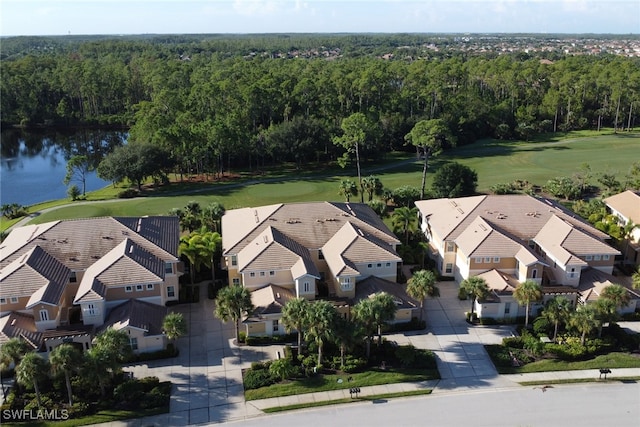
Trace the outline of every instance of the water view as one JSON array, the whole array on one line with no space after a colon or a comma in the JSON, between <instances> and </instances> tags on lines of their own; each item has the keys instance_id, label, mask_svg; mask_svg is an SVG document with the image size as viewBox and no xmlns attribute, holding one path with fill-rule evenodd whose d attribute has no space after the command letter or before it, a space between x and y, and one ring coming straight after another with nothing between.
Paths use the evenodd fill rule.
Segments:
<instances>
[{"instance_id":1,"label":"water view","mask_svg":"<svg viewBox=\"0 0 640 427\"><path fill-rule=\"evenodd\" d=\"M123 132L98 130L82 130L71 132L34 132L15 129L2 130L0 150L0 204L15 203L27 206L50 200L68 198L67 191L68 187L63 182L66 172L66 161L74 155L86 155L97 164L104 154L126 141L127 134ZM86 191L93 191L104 187L110 183L99 178L93 172L88 175L86 182ZM69 186L75 184L82 190L82 183L72 181Z\"/></svg>"}]
</instances>

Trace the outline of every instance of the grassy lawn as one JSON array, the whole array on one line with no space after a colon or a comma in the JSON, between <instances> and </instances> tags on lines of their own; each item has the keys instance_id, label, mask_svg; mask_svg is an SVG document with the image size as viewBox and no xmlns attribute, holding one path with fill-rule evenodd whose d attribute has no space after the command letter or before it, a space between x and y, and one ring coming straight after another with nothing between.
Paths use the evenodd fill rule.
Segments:
<instances>
[{"instance_id":1,"label":"grassy lawn","mask_svg":"<svg viewBox=\"0 0 640 427\"><path fill-rule=\"evenodd\" d=\"M421 390L415 390L403 392L390 393L352 398L337 399L325 401L304 403L294 404L285 406L281 406L269 408L265 408L263 412L268 413L272 413L305 408L326 406L331 405L361 402L367 402L384 401L384 399L431 394L432 390L430 389L425 389Z\"/></svg>"},{"instance_id":2,"label":"grassy lawn","mask_svg":"<svg viewBox=\"0 0 640 427\"><path fill-rule=\"evenodd\" d=\"M640 377L611 377L611 374L609 374L606 380L604 378L600 379L599 377L590 379L585 378L579 379L563 379L559 380L539 381L526 381L517 383L523 386L542 385L570 384L577 383L605 382L609 382L613 381L618 382L635 382L640 380Z\"/></svg>"},{"instance_id":3,"label":"grassy lawn","mask_svg":"<svg viewBox=\"0 0 640 427\"><path fill-rule=\"evenodd\" d=\"M599 355L592 359L581 361L564 361L556 359L545 359L530 363L520 367L510 367L500 366L494 362L496 368L500 374L513 374L539 372L558 371L581 370L607 368L611 369L620 368L640 368L640 357L627 353L613 352L605 355ZM486 346L490 357L494 353L491 348L499 346L493 346Z\"/></svg>"},{"instance_id":4,"label":"grassy lawn","mask_svg":"<svg viewBox=\"0 0 640 427\"><path fill-rule=\"evenodd\" d=\"M337 375L320 375L313 377L298 379L291 381L275 384L271 386L245 391L245 398L247 401L252 400L309 393L343 389L348 389L352 387L362 387L375 385L396 383L403 382L412 382L439 379L439 375L437 370L429 370L422 369L418 370L405 370L401 371L387 370L372 370L360 373ZM346 381L349 377L353 377L351 382ZM338 379L342 379L342 383L338 383Z\"/></svg>"},{"instance_id":5,"label":"grassy lawn","mask_svg":"<svg viewBox=\"0 0 640 427\"><path fill-rule=\"evenodd\" d=\"M103 410L89 416L52 422L48 422L10 423L2 423L3 426L45 426L68 427L91 425L106 423L110 423L161 414L170 412L169 405L164 407L144 410Z\"/></svg>"},{"instance_id":6,"label":"grassy lawn","mask_svg":"<svg viewBox=\"0 0 640 427\"><path fill-rule=\"evenodd\" d=\"M529 142L483 140L448 152L430 162L427 187L431 185L433 174L445 162L456 161L475 169L479 176L478 191L485 192L494 184L510 182L516 179L524 179L541 186L554 176L569 176L578 171L583 163L589 163L594 174L607 171L622 177L628 170L640 151L640 134L621 134L586 132L570 133L573 138L563 139L559 134L544 140ZM36 217L32 222L39 223L60 219L102 216L106 215L120 216L162 215L177 207L183 207L192 199L204 205L217 200L228 209L285 202L320 201L343 201L338 194L338 183L345 178L355 179L355 166L344 169L333 167L311 170L297 170L290 165L283 168L266 168L264 175L240 174L237 180L229 182L204 184L186 183L175 184L140 198L129 200L116 200L111 203L82 204L76 203ZM420 186L422 164L419 160L390 169L374 170L397 161L415 159L412 153L391 153L379 164L363 164L363 176L367 176L373 171L387 188L393 189L405 185ZM86 196L89 201L113 198L122 188L110 186ZM70 203L64 200L35 206L28 210L33 212L52 205ZM288 180L284 182L264 182L246 186L237 186L241 182L266 181L273 178ZM4 230L12 223L3 220L0 229Z\"/></svg>"}]
</instances>

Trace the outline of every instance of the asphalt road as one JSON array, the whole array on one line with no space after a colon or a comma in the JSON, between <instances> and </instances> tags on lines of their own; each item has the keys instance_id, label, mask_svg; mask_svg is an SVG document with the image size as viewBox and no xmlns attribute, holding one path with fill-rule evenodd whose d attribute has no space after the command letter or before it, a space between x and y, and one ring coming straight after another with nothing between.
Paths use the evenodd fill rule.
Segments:
<instances>
[{"instance_id":1,"label":"asphalt road","mask_svg":"<svg viewBox=\"0 0 640 427\"><path fill-rule=\"evenodd\" d=\"M608 426L623 427L640 425L640 384L634 382L624 383L614 382L607 384L574 384L555 386L549 388L533 387L503 390L486 390L473 392L442 394L376 402L368 402L293 411L275 415L259 416L253 419L223 424L246 427L272 425L280 427L312 425L316 427L329 426L360 426L373 427L418 426L457 427L467 425L477 427L487 426L494 427L531 427Z\"/></svg>"}]
</instances>

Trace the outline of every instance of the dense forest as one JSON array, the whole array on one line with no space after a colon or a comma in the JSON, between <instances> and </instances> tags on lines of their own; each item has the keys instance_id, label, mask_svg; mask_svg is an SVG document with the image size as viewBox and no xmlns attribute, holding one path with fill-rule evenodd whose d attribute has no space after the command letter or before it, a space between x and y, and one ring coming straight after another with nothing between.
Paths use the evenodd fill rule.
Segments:
<instances>
[{"instance_id":1,"label":"dense forest","mask_svg":"<svg viewBox=\"0 0 640 427\"><path fill-rule=\"evenodd\" d=\"M636 126L640 106L640 59L611 55L589 55L471 53L448 47L451 39L413 35L266 35L262 36L163 36L59 38L22 37L3 39L2 47L0 104L3 126L116 126L130 130L130 141L151 143L166 150L184 168L212 171L221 169L225 163L255 166L282 161L299 162L337 158L344 150L332 143L344 133L343 120L359 112L366 117L366 134L358 155L368 160L390 150L408 149L405 137L420 120L440 119L459 146L481 138L528 139L538 133L590 128L611 127L618 131Z\"/></svg>"}]
</instances>

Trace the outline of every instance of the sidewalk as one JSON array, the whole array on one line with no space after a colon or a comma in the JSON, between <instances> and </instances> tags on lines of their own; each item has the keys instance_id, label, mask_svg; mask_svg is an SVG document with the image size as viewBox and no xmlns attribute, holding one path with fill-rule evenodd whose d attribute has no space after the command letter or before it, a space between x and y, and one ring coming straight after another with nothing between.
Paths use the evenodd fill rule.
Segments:
<instances>
[{"instance_id":1,"label":"sidewalk","mask_svg":"<svg viewBox=\"0 0 640 427\"><path fill-rule=\"evenodd\" d=\"M536 381L541 382L559 380L591 379L597 381L600 375L598 370L580 370L578 371L563 371L519 374L499 375L498 377L474 378L466 380L454 379L436 380L408 383L398 383L366 387L362 387L359 396L364 397L384 394L426 389L433 389L433 394L450 393L460 393L484 390L495 390L494 383L501 389L522 387L519 382ZM261 411L268 408L315 402L337 400L351 397L348 389L329 391L248 401L246 405L251 405ZM613 369L611 374L606 375L608 380L625 377L640 377L640 368L628 368L624 369ZM507 384L501 380L509 380Z\"/></svg>"}]
</instances>

